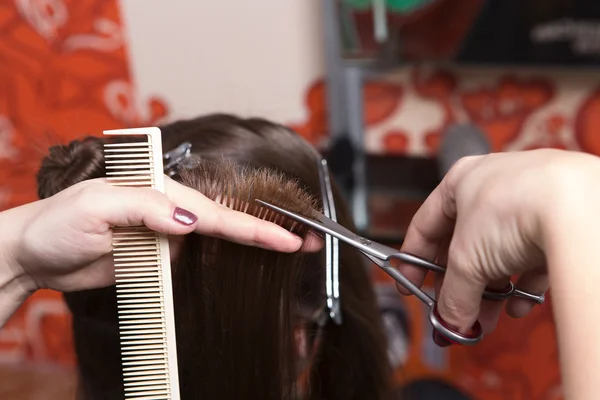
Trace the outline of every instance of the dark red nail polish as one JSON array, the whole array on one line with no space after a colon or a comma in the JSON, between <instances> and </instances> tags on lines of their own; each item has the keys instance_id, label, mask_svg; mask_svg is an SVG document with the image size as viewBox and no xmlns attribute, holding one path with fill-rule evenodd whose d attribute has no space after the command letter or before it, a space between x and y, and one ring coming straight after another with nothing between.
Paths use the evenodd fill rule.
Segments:
<instances>
[{"instance_id":1,"label":"dark red nail polish","mask_svg":"<svg viewBox=\"0 0 600 400\"><path fill-rule=\"evenodd\" d=\"M194 214L184 209L177 207L174 211L173 215L173 219L182 224L188 226L193 224L197 221L198 217Z\"/></svg>"},{"instance_id":2,"label":"dark red nail polish","mask_svg":"<svg viewBox=\"0 0 600 400\"><path fill-rule=\"evenodd\" d=\"M453 343L449 341L440 333L436 330L434 328L433 333L433 339L434 343L438 345L440 347L448 347L452 345Z\"/></svg>"}]
</instances>

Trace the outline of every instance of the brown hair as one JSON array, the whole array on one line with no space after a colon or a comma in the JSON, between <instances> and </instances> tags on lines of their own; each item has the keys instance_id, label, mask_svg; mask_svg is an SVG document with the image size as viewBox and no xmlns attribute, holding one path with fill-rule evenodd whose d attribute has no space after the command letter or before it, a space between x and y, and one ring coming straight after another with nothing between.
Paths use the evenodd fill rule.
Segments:
<instances>
[{"instance_id":1,"label":"brown hair","mask_svg":"<svg viewBox=\"0 0 600 400\"><path fill-rule=\"evenodd\" d=\"M172 265L181 394L184 399L216 398L289 399L297 397L298 358L295 327L324 304L324 274L322 253L283 254L193 234L187 236L178 260ZM258 196L305 214L321 206L316 152L303 139L285 127L260 119L243 119L228 115L216 114L162 126L164 151L169 151L185 141L192 143L192 152L201 159L195 165L181 172L176 179L214 199L234 198L239 202L253 202ZM341 244L340 286L343 323L338 326L329 320L324 327L318 352L310 369L306 399L385 399L390 395L390 369L386 353L387 344L369 275L356 250ZM64 294L73 315L73 326L84 399L122 399L123 388L120 363L115 288L110 288ZM90 138L51 150L38 175L39 196L45 198L77 182L104 174L101 139ZM334 183L334 195L340 224L353 228L347 209ZM89 162L80 162L83 153Z\"/></svg>"}]
</instances>

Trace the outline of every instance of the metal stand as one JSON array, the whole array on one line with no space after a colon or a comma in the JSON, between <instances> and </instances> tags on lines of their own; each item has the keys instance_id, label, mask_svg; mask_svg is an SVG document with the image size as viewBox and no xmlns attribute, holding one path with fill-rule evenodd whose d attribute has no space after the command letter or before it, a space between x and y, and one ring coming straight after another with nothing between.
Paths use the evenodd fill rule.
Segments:
<instances>
[{"instance_id":1,"label":"metal stand","mask_svg":"<svg viewBox=\"0 0 600 400\"><path fill-rule=\"evenodd\" d=\"M368 199L366 177L366 158L364 141L363 100L362 90L363 84L364 69L361 65L349 63L342 59L336 0L322 0L324 21L324 28L326 44L325 48L328 120L328 128L331 139L329 152L336 156L330 161L332 173L336 176L336 180L342 184L342 189L351 206L354 221L358 230L362 231L366 230L369 224L368 211Z\"/></svg>"}]
</instances>

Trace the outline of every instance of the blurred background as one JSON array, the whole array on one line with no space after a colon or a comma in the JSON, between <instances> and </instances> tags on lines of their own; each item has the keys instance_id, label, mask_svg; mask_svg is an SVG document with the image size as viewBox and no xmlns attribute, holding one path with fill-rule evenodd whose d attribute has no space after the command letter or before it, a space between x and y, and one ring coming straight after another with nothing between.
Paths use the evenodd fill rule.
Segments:
<instances>
[{"instance_id":1,"label":"blurred background","mask_svg":"<svg viewBox=\"0 0 600 400\"><path fill-rule=\"evenodd\" d=\"M266 117L292 127L327 155L351 205L360 232L399 247L411 216L455 160L464 155L550 147L600 154L600 3L595 0L269 0L227 2L214 0L0 0L0 210L36 200L35 172L47 147L108 129L148 126L216 111ZM449 385L474 400L562 400L554 326L549 301L522 321L502 317L497 330L476 347L439 349L433 344L425 310L417 299L400 297L385 276L372 269L389 333L389 347L399 387L430 380ZM31 298L0 332L0 399L73 399L76 362L70 336L69 316L59 294L43 290ZM453 398L433 394L435 399Z\"/></svg>"}]
</instances>

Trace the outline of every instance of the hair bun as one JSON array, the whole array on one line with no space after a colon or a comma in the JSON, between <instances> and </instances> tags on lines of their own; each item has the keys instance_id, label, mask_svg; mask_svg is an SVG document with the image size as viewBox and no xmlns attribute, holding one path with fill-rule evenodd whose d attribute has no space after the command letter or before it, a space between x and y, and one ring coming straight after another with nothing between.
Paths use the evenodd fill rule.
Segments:
<instances>
[{"instance_id":1,"label":"hair bun","mask_svg":"<svg viewBox=\"0 0 600 400\"><path fill-rule=\"evenodd\" d=\"M79 182L86 180L105 176L103 145L102 139L95 137L89 137L82 140L76 140L71 142L67 145L59 145L50 147L49 153L42 161L41 166L37 174L38 194L40 198L47 198Z\"/></svg>"}]
</instances>

